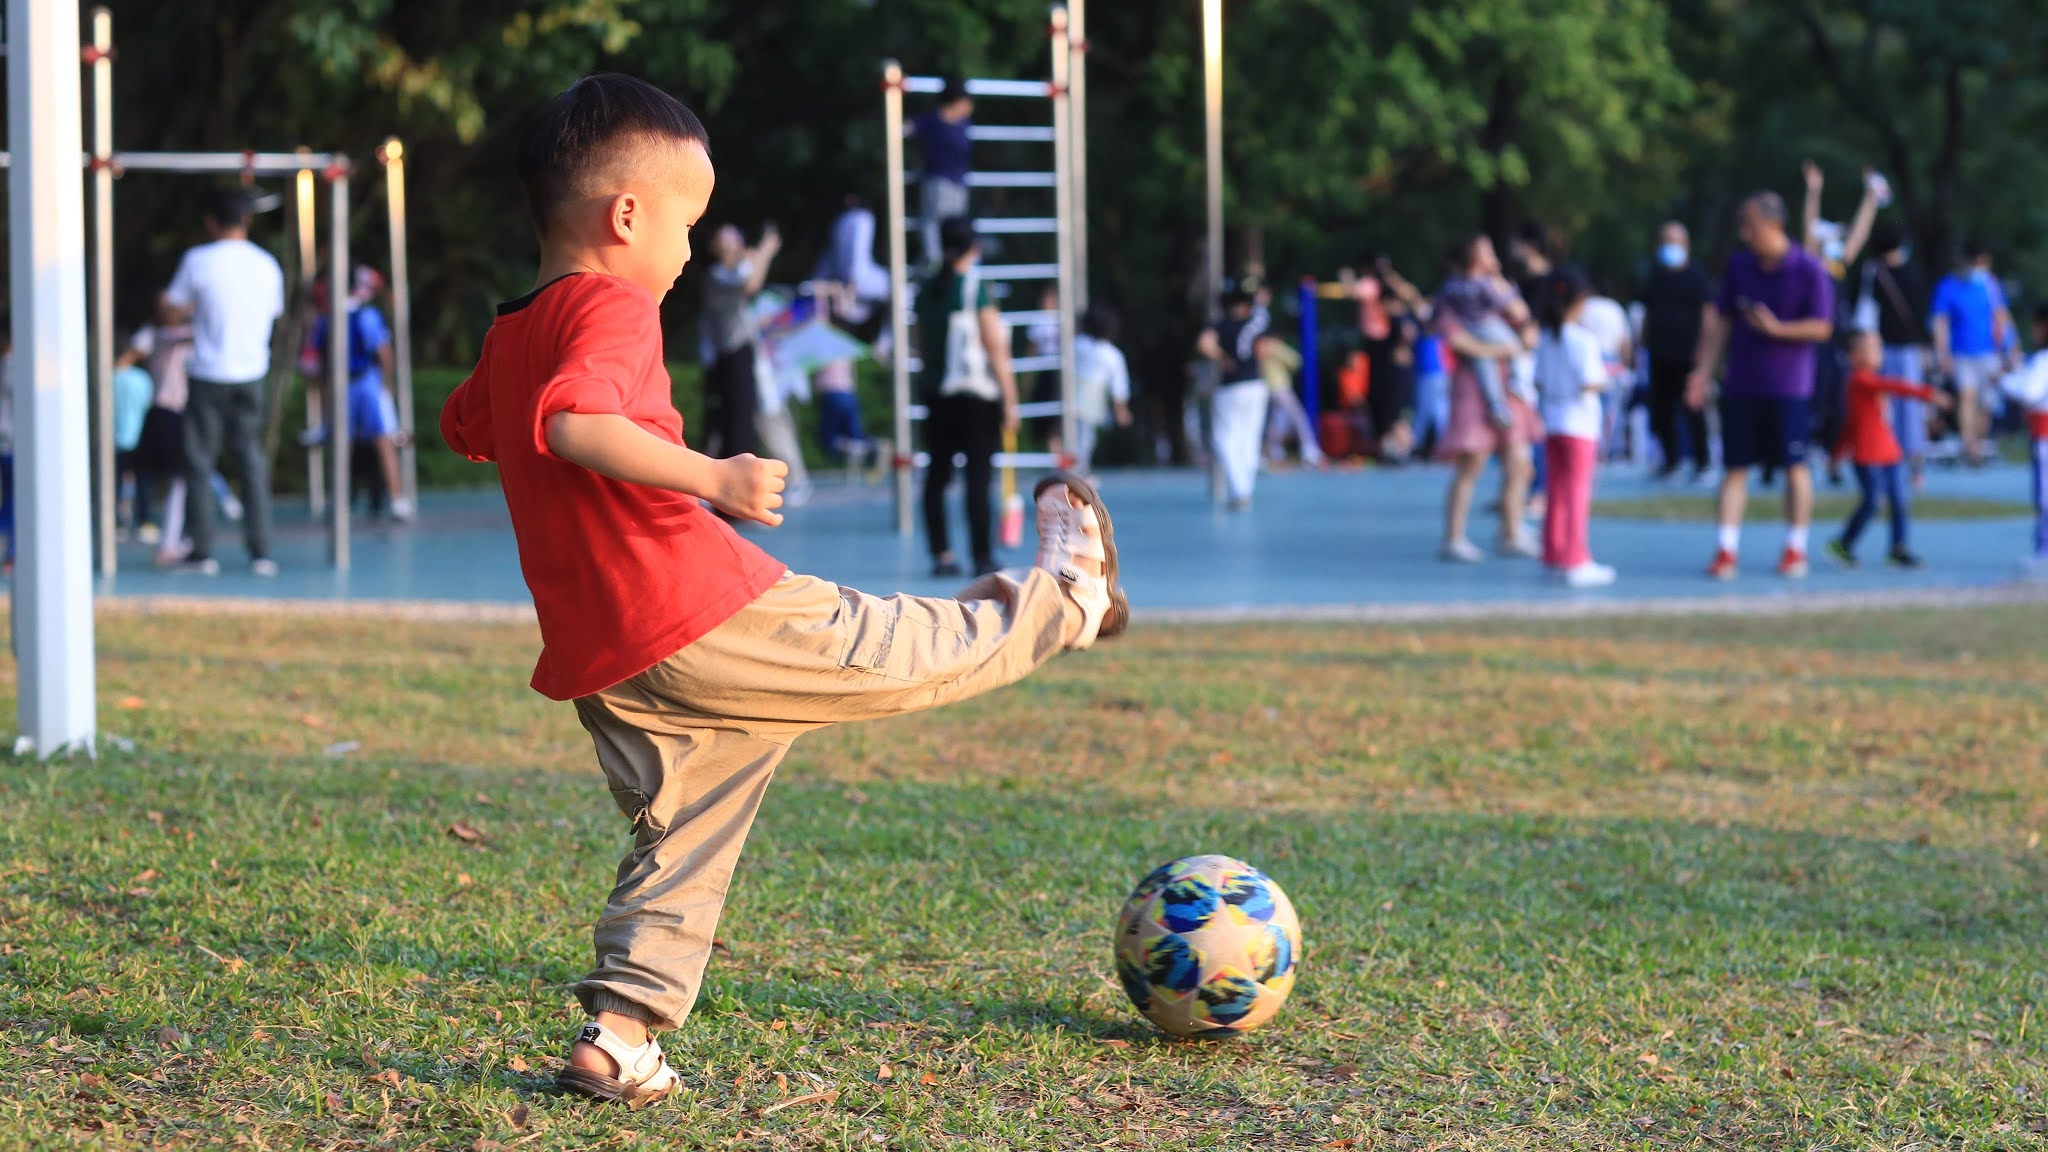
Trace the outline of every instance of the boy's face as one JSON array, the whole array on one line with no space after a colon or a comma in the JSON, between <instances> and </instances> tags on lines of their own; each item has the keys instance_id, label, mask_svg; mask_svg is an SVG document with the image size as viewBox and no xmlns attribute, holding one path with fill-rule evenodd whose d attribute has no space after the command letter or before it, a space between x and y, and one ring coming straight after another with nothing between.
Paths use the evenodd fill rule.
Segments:
<instances>
[{"instance_id":1,"label":"boy's face","mask_svg":"<svg viewBox=\"0 0 2048 1152\"><path fill-rule=\"evenodd\" d=\"M1864 331L1857 334L1851 346L1851 361L1853 367L1868 370L1874 370L1882 363L1882 348L1880 336L1876 332Z\"/></svg>"},{"instance_id":2,"label":"boy's face","mask_svg":"<svg viewBox=\"0 0 2048 1152\"><path fill-rule=\"evenodd\" d=\"M715 182L715 173L705 148L695 142L678 148L644 148L647 163L636 165L624 188L613 199L614 234L625 248L617 263L620 273L661 300L685 268L692 256L691 231L705 213Z\"/></svg>"}]
</instances>

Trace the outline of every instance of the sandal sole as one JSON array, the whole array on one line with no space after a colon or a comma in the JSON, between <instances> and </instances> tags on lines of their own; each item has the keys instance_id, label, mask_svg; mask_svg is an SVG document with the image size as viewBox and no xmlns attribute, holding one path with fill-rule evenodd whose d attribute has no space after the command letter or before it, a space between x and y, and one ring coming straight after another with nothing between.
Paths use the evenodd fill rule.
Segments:
<instances>
[{"instance_id":1,"label":"sandal sole","mask_svg":"<svg viewBox=\"0 0 2048 1152\"><path fill-rule=\"evenodd\" d=\"M1104 553L1103 573L1109 592L1110 603L1098 628L1098 639L1112 638L1127 631L1130 613L1128 600L1118 581L1118 563L1111 515L1094 486L1079 476L1064 470L1056 470L1039 479L1033 490L1034 505L1047 489L1055 485L1063 485L1080 496L1093 511L1098 521Z\"/></svg>"},{"instance_id":2,"label":"sandal sole","mask_svg":"<svg viewBox=\"0 0 2048 1152\"><path fill-rule=\"evenodd\" d=\"M660 1101L674 1091L675 1085L659 1090L647 1090L599 1073L572 1066L563 1069L556 1077L556 1086L562 1092L610 1103L623 1103L631 1110L638 1110Z\"/></svg>"}]
</instances>

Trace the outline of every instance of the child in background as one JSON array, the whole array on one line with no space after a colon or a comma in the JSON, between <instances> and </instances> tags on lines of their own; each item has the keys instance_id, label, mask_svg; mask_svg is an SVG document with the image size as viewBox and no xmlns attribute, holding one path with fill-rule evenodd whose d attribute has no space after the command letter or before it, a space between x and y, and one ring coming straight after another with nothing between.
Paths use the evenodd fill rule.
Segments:
<instances>
[{"instance_id":1,"label":"child in background","mask_svg":"<svg viewBox=\"0 0 2048 1152\"><path fill-rule=\"evenodd\" d=\"M156 476L141 448L142 434L154 394L154 385L149 373L139 365L144 356L131 347L117 359L111 383L113 398L113 434L116 453L115 470L117 478L118 536L123 539L144 524L152 523L152 499Z\"/></svg>"},{"instance_id":2,"label":"child in background","mask_svg":"<svg viewBox=\"0 0 2048 1152\"><path fill-rule=\"evenodd\" d=\"M1599 339L1579 323L1591 292L1583 273L1565 266L1541 282L1542 297L1534 305L1540 333L1533 361L1542 418L1548 432L1545 443L1550 487L1544 518L1542 562L1555 578L1575 589L1611 585L1617 577L1614 568L1593 562L1587 538L1593 480L1605 426L1602 398L1613 381Z\"/></svg>"},{"instance_id":3,"label":"child in background","mask_svg":"<svg viewBox=\"0 0 2048 1152\"><path fill-rule=\"evenodd\" d=\"M706 501L733 519L779 525L785 465L743 453L715 460L687 447L664 364L660 302L691 258L691 231L705 213L715 180L705 128L686 107L650 84L614 73L580 79L531 118L516 155L542 253L533 291L498 308L474 370L445 403L440 430L456 453L496 465L544 643L531 684L546 697L573 703L633 840L594 932L595 967L574 989L590 1020L578 1030L557 1083L565 1091L637 1107L667 1097L680 1083L650 1032L678 1027L693 1007L738 856L773 774L796 738L832 723L900 715L964 699L1019 680L1053 656L1123 632L1129 621L1107 509L1087 482L1057 471L1037 485L1040 549L1033 569L985 576L952 599L872 596L790 571L705 508ZM1048 710L1047 722L1079 712Z\"/></svg>"},{"instance_id":4,"label":"child in background","mask_svg":"<svg viewBox=\"0 0 2048 1152\"><path fill-rule=\"evenodd\" d=\"M1857 567L1855 549L1859 537L1875 514L1880 492L1887 503L1890 522L1889 563L1902 569L1919 569L1924 562L1908 548L1908 506L1902 466L1903 453L1888 419L1891 397L1905 397L1934 404L1946 411L1953 403L1949 396L1930 387L1879 375L1884 353L1880 335L1873 328L1855 332L1850 345L1851 372L1846 388L1842 429L1830 457L1836 467L1846 457L1852 464L1861 497L1839 536L1828 544L1828 552L1845 567Z\"/></svg>"},{"instance_id":5,"label":"child in background","mask_svg":"<svg viewBox=\"0 0 2048 1152\"><path fill-rule=\"evenodd\" d=\"M1284 457L1286 437L1291 430L1299 441L1302 464L1319 469L1327 463L1318 439L1295 389L1296 374L1302 365L1301 353L1276 336L1259 342L1257 353L1259 369L1270 393L1268 425L1265 436L1265 454L1269 461L1280 461Z\"/></svg>"},{"instance_id":6,"label":"child in background","mask_svg":"<svg viewBox=\"0 0 2048 1152\"><path fill-rule=\"evenodd\" d=\"M2048 578L2048 302L2036 306L2031 321L2030 335L2036 350L2022 368L2006 377L2002 385L2003 393L2026 413L2031 465L2032 494L2036 517L2033 550L2025 565L2030 575Z\"/></svg>"},{"instance_id":7,"label":"child in background","mask_svg":"<svg viewBox=\"0 0 2048 1152\"><path fill-rule=\"evenodd\" d=\"M1085 475L1092 474L1094 453L1099 431L1113 420L1119 429L1131 425L1129 372L1126 359L1115 343L1119 332L1118 315L1102 306L1091 307L1082 319L1081 334L1076 343L1077 389L1077 442L1074 446L1075 467Z\"/></svg>"},{"instance_id":8,"label":"child in background","mask_svg":"<svg viewBox=\"0 0 2048 1152\"><path fill-rule=\"evenodd\" d=\"M138 541L157 546L154 563L165 568L181 563L189 553L189 541L183 536L187 495L183 477L186 453L182 418L188 395L186 364L194 347L191 324L161 322L136 329L129 349L145 362L154 387L152 405L145 417L139 447L145 468L169 479L160 529L146 522L137 530ZM209 479L213 494L229 521L238 521L244 512L222 474L214 471Z\"/></svg>"},{"instance_id":9,"label":"child in background","mask_svg":"<svg viewBox=\"0 0 2048 1152\"><path fill-rule=\"evenodd\" d=\"M373 516L387 514L400 524L412 520L414 511L404 494L400 476L398 448L403 431L395 403L395 361L391 332L375 301L383 287L383 277L373 268L359 265L353 270L347 316L348 406L351 443L371 445L378 467L371 499ZM322 310L314 324L311 343L324 355L329 348L329 314Z\"/></svg>"}]
</instances>

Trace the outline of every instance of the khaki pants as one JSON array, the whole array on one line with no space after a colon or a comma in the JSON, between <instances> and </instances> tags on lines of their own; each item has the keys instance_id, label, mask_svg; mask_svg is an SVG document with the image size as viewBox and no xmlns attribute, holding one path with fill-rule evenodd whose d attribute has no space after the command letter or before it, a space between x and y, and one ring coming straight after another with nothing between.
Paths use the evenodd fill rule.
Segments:
<instances>
[{"instance_id":1,"label":"khaki pants","mask_svg":"<svg viewBox=\"0 0 2048 1152\"><path fill-rule=\"evenodd\" d=\"M1051 574L1034 569L1018 578L1003 573L978 580L953 600L909 597L876 598L812 577L789 575L718 628L643 674L575 702L579 718L592 736L614 800L631 820L636 844L619 866L617 883L594 934L596 967L575 989L585 1010L619 1012L663 1029L678 1026L695 1000L733 869L773 772L797 736L831 723L899 715L956 701L1017 681L1059 652L1081 625L1081 613Z\"/></svg>"}]
</instances>

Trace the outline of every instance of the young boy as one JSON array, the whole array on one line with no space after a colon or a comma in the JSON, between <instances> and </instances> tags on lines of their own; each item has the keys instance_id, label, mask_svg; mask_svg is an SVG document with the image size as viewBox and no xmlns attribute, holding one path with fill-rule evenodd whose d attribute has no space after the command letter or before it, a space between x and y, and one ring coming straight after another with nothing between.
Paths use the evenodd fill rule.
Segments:
<instances>
[{"instance_id":1,"label":"young boy","mask_svg":"<svg viewBox=\"0 0 2048 1152\"><path fill-rule=\"evenodd\" d=\"M2025 410L2029 434L2032 490L2036 521L2032 552L2026 564L2030 575L2048 576L2048 304L2036 305L2032 318L2030 335L2036 350L2021 369L2007 376L2002 385L2003 392Z\"/></svg>"},{"instance_id":2,"label":"young boy","mask_svg":"<svg viewBox=\"0 0 2048 1152\"><path fill-rule=\"evenodd\" d=\"M1846 567L1856 567L1855 547L1859 537L1875 513L1880 490L1884 493L1890 517L1890 564L1903 569L1919 569L1924 563L1908 546L1908 507L1901 465L1902 451L1887 417L1891 397L1900 396L1935 404L1945 410L1952 404L1947 395L1925 386L1879 375L1884 350L1879 333L1864 329L1851 337L1851 365L1842 430L1831 456L1836 465L1846 457L1852 462L1861 498L1839 536L1828 545L1829 552Z\"/></svg>"},{"instance_id":3,"label":"young boy","mask_svg":"<svg viewBox=\"0 0 2048 1152\"><path fill-rule=\"evenodd\" d=\"M549 103L526 130L517 161L541 243L535 290L500 307L473 373L448 400L441 423L448 444L472 460L497 463L544 641L532 687L574 705L635 839L595 934L596 967L575 989L592 1020L580 1029L558 1082L566 1091L637 1106L665 1097L678 1081L649 1032L679 1026L695 999L731 873L770 777L795 737L832 722L897 715L958 700L1018 680L1053 655L1123 631L1128 621L1107 510L1085 481L1057 473L1038 485L1039 566L980 579L954 600L874 597L790 572L704 508L705 500L732 518L778 525L785 465L746 454L716 461L685 447L665 370L658 304L691 257L691 228L705 211L715 181L706 132L693 114L667 94L632 77L588 76Z\"/></svg>"}]
</instances>

